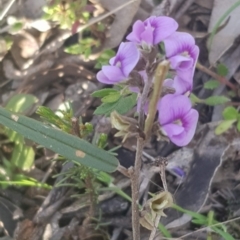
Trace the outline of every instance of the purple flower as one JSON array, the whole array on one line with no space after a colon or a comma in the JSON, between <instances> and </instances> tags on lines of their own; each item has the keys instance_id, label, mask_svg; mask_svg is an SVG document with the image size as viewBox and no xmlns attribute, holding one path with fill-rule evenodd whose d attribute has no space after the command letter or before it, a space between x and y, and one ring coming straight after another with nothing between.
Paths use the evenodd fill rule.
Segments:
<instances>
[{"instance_id":1,"label":"purple flower","mask_svg":"<svg viewBox=\"0 0 240 240\"><path fill-rule=\"evenodd\" d=\"M190 34L182 32L175 32L170 36L166 39L164 41L166 56L169 59L171 63L171 68L178 70L186 70L192 68L194 72L194 70L199 53L199 47L195 45L195 41L193 37Z\"/></svg>"},{"instance_id":2,"label":"purple flower","mask_svg":"<svg viewBox=\"0 0 240 240\"><path fill-rule=\"evenodd\" d=\"M194 109L192 109L191 103L188 97L183 95L167 94L163 98L159 100L157 107L159 116L158 117L159 122L162 130L165 135L168 136L171 141L178 146L184 146L188 144L192 139L196 129L198 118L198 112Z\"/></svg>"},{"instance_id":3,"label":"purple flower","mask_svg":"<svg viewBox=\"0 0 240 240\"><path fill-rule=\"evenodd\" d=\"M103 66L101 71L97 72L97 77L98 81L107 84L115 84L124 80L127 79L130 73L134 68L138 62L140 57L140 53L135 44L130 42L125 42L127 43L121 43L119 47L118 51L115 57L111 58L109 62L111 66Z\"/></svg>"},{"instance_id":4,"label":"purple flower","mask_svg":"<svg viewBox=\"0 0 240 240\"><path fill-rule=\"evenodd\" d=\"M160 17L152 16L147 19L143 22L139 20L134 23L132 32L128 35L126 39L128 39L128 40L139 44L143 43L147 43L149 45L153 45L157 44L162 41L173 33L175 32L178 27L178 23L172 18L168 17Z\"/></svg>"},{"instance_id":5,"label":"purple flower","mask_svg":"<svg viewBox=\"0 0 240 240\"><path fill-rule=\"evenodd\" d=\"M175 89L175 94L183 94L190 95L188 94L192 91L193 83L193 71L191 67L189 70L184 71L178 70L176 73L176 77L175 75L174 79L166 79L164 82L164 86L170 87Z\"/></svg>"}]
</instances>

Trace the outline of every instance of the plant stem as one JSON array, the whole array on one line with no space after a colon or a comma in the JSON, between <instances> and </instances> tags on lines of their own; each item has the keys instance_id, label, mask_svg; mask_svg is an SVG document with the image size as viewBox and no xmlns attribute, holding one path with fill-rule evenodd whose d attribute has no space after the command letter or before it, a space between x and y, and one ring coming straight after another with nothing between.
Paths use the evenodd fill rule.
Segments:
<instances>
[{"instance_id":1,"label":"plant stem","mask_svg":"<svg viewBox=\"0 0 240 240\"><path fill-rule=\"evenodd\" d=\"M149 240L153 240L155 236L159 222L160 222L161 215L156 215L155 221L154 222L154 226L153 230L152 230L150 235Z\"/></svg>"},{"instance_id":2,"label":"plant stem","mask_svg":"<svg viewBox=\"0 0 240 240\"><path fill-rule=\"evenodd\" d=\"M220 82L220 83L224 84L230 88L235 92L237 92L237 87L226 79L226 78L219 75L206 67L202 65L198 62L197 61L196 68L209 75Z\"/></svg>"},{"instance_id":3,"label":"plant stem","mask_svg":"<svg viewBox=\"0 0 240 240\"><path fill-rule=\"evenodd\" d=\"M138 206L139 200L139 179L141 167L141 161L142 153L144 145L144 139L139 137L137 141L137 147L135 159L135 165L131 174L131 180L132 200L132 226L133 236L133 240L140 240L140 236L139 211L139 204Z\"/></svg>"},{"instance_id":4,"label":"plant stem","mask_svg":"<svg viewBox=\"0 0 240 240\"><path fill-rule=\"evenodd\" d=\"M155 73L154 80L154 84L152 96L149 105L147 119L146 118L144 132L146 136L146 139L148 139L150 134L157 110L157 106L158 100L159 100L161 95L163 82L169 69L169 62L165 60L158 65L158 66Z\"/></svg>"}]
</instances>

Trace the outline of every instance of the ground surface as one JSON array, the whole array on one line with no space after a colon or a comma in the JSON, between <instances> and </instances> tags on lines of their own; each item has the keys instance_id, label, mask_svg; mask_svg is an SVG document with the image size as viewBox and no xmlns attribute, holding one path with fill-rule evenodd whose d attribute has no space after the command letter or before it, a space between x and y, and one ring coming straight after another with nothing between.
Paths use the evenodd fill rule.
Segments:
<instances>
[{"instance_id":1,"label":"ground surface","mask_svg":"<svg viewBox=\"0 0 240 240\"><path fill-rule=\"evenodd\" d=\"M175 203L185 209L208 216L213 210L215 220L221 222L240 217L240 158L239 154L240 146L239 133L235 124L223 134L216 136L214 131L222 119L222 112L226 106L235 106L239 111L240 57L240 22L239 18L240 8L235 0L174 0L164 1L138 0L119 9L120 5L129 1L91 0L84 9L89 11L90 21L99 23L101 15L114 11L111 15L101 19L101 23L107 27L104 31L100 31L96 24L90 25L87 32L76 33L76 22L72 22L64 29L59 28L59 18L41 22L43 6L51 6L52 2L28 0L15 1L8 11L6 7L11 0L0 0L0 10L5 9L0 16L0 77L1 105L5 106L11 97L19 93L33 95L37 101L23 114L39 119L34 112L41 105L46 106L55 111L66 101L72 102L75 117L82 117L83 122L92 122L95 131L89 136L90 140L98 133L108 133L108 149L121 144L121 139L113 137L114 133L108 118L101 116L94 116L93 112L100 103L98 99L92 97L90 93L103 87L97 80L95 76L98 70L94 67L103 49L116 50L119 44L130 30L134 21L138 19L143 20L152 15L169 15L179 22L179 31L188 32L193 35L200 50L199 63L196 69L193 92L199 99L205 99L211 96L227 96L232 100L226 104L220 104L215 106L199 103L195 107L199 112L200 118L196 134L192 142L186 147L180 149L170 143L159 142L154 138L149 142L144 150L144 165L142 171L140 191L142 202L147 200L149 192L155 193L162 190L162 184L159 173L154 173L148 163L151 157L168 157L166 176L169 191L173 194ZM23 240L52 239L56 240L71 239L107 239L116 240L131 239L131 204L127 199L111 190L99 191L94 212L89 207L88 182L80 183L78 173L68 171L74 167L70 162L63 165L61 161L51 161L57 158L56 154L45 148L39 148L32 142L28 143L34 151L34 161L28 170L19 167L7 169L6 161L10 161L15 144L7 138L2 127L1 144L0 174L5 171L5 180L10 181L14 179L14 174L21 173L36 180L41 184L46 183L50 186L56 186L63 176L54 177L58 173L70 174L65 183L75 183L74 187L62 186L50 190L45 188L2 185L0 192L0 239L14 239ZM224 234L209 233L206 229L195 231L215 223L208 219L202 220L201 224L194 224L190 222L189 214L184 215L179 211L171 209L166 211L167 217L162 219L163 225L167 227L172 236L181 239L223 239ZM86 58L83 53L75 55L64 52L65 48L87 37L99 40L101 45L92 47L90 55ZM119 162L126 167L133 165L136 139L132 137L117 150ZM118 172L112 174L114 185L131 196L130 181ZM240 239L239 219L226 224L229 234L235 239ZM203 84L214 79L221 83L209 90ZM68 14L64 9L65 4L62 0L60 11L57 15ZM80 9L77 15L81 20L79 26L86 24ZM142 228L142 239L148 239L149 232ZM173 171L178 167L185 172L184 177ZM219 69L219 62L224 66L224 74ZM163 239L159 232L155 239ZM134 110L127 115L133 116ZM68 2L78 2L82 1L64 1ZM100 187L107 187L103 183ZM94 221L88 217L95 217ZM74 194L79 196L71 198ZM73 174L77 179L72 179ZM230 95L230 91L236 94Z\"/></svg>"}]
</instances>

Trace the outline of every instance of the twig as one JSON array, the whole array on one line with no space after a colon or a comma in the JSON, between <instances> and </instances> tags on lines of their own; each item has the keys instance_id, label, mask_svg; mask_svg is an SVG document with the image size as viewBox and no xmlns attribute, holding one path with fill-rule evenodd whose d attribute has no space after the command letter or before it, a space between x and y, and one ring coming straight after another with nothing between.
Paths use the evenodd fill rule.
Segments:
<instances>
[{"instance_id":1,"label":"twig","mask_svg":"<svg viewBox=\"0 0 240 240\"><path fill-rule=\"evenodd\" d=\"M153 230L152 230L150 235L149 240L153 240L155 236L159 222L160 221L161 215L156 215L156 217L154 221L154 226Z\"/></svg>"},{"instance_id":2,"label":"twig","mask_svg":"<svg viewBox=\"0 0 240 240\"><path fill-rule=\"evenodd\" d=\"M132 224L133 236L133 240L140 240L140 228L139 219L140 221L139 214L139 204L138 206L139 198L139 179L141 167L142 159L142 153L144 145L144 139L140 137L139 137L137 141L137 147L135 159L135 167L129 170L133 172L130 172L131 176L131 180L132 198Z\"/></svg>"},{"instance_id":3,"label":"twig","mask_svg":"<svg viewBox=\"0 0 240 240\"><path fill-rule=\"evenodd\" d=\"M117 170L123 174L125 176L129 178L130 178L129 172L128 169L127 169L124 167L120 165L119 164Z\"/></svg>"},{"instance_id":4,"label":"twig","mask_svg":"<svg viewBox=\"0 0 240 240\"><path fill-rule=\"evenodd\" d=\"M147 140L150 134L156 113L157 109L157 104L160 98L162 90L162 86L163 82L164 81L169 68L169 61L163 60L158 66L155 73L154 80L154 84L152 96L149 105L147 119L146 118L144 132L146 136L146 138Z\"/></svg>"},{"instance_id":5,"label":"twig","mask_svg":"<svg viewBox=\"0 0 240 240\"><path fill-rule=\"evenodd\" d=\"M220 83L224 84L230 88L235 92L237 92L237 87L229 81L224 77L223 77L212 71L198 62L196 65L196 68L209 75L220 82Z\"/></svg>"},{"instance_id":6,"label":"twig","mask_svg":"<svg viewBox=\"0 0 240 240\"><path fill-rule=\"evenodd\" d=\"M160 175L163 185L164 190L167 191L168 191L167 185L165 172L167 163L167 160L164 158L159 161L161 161L159 165L160 169Z\"/></svg>"},{"instance_id":7,"label":"twig","mask_svg":"<svg viewBox=\"0 0 240 240\"><path fill-rule=\"evenodd\" d=\"M177 20L186 12L189 7L193 4L194 0L186 0L188 1L184 1L181 7L178 12L174 15L174 18Z\"/></svg>"}]
</instances>

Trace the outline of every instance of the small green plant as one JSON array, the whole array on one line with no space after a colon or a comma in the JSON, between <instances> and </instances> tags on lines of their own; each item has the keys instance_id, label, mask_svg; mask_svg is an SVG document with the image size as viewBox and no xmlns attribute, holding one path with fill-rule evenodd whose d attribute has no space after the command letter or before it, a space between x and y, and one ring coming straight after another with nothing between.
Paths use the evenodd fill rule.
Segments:
<instances>
[{"instance_id":1,"label":"small green plant","mask_svg":"<svg viewBox=\"0 0 240 240\"><path fill-rule=\"evenodd\" d=\"M70 46L66 48L65 47L65 52L70 53L68 54L78 55L82 54L87 60L88 58L92 52L92 47L97 47L101 44L100 43L99 41L92 38L85 38L81 40L80 40L78 44L75 44Z\"/></svg>"},{"instance_id":2,"label":"small green plant","mask_svg":"<svg viewBox=\"0 0 240 240\"><path fill-rule=\"evenodd\" d=\"M229 106L225 108L222 114L224 120L219 124L215 130L216 135L219 135L223 133L233 126L236 123L237 130L240 132L240 114L238 110L234 107L233 106Z\"/></svg>"},{"instance_id":3,"label":"small green plant","mask_svg":"<svg viewBox=\"0 0 240 240\"><path fill-rule=\"evenodd\" d=\"M65 1L59 0L53 0L52 3L47 6L43 9L45 13L44 18L47 20L51 20L58 23L62 29L71 29L74 23L78 22L79 24L83 24L87 22L90 16L88 11L86 11L87 1L85 0L76 0L78 1L70 0Z\"/></svg>"},{"instance_id":4,"label":"small green plant","mask_svg":"<svg viewBox=\"0 0 240 240\"><path fill-rule=\"evenodd\" d=\"M173 207L175 209L180 212L185 213L191 216L192 218L192 223L201 226L209 227L207 240L212 240L211 231L214 232L222 237L223 239L228 240L234 240L234 239L227 231L227 227L214 219L214 212L212 211L209 212L207 216L205 216L201 214L184 209L179 206L174 204Z\"/></svg>"}]
</instances>

